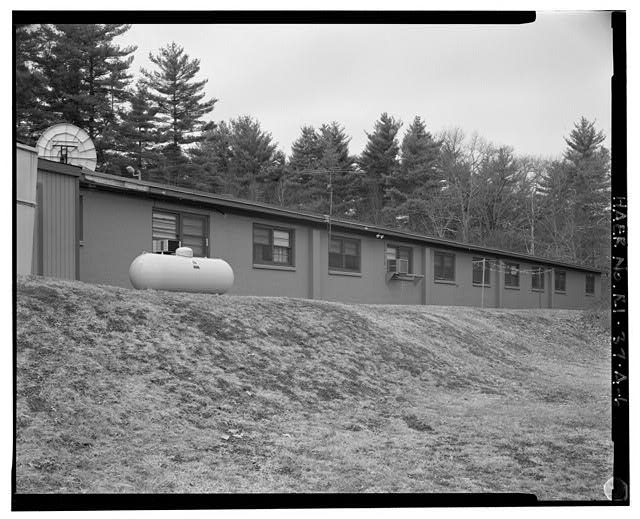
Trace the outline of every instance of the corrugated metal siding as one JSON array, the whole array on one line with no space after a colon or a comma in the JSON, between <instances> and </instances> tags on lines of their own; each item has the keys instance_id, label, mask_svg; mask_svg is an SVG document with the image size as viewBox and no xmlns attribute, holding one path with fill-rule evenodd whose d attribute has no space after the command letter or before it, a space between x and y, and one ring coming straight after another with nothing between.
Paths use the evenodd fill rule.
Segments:
<instances>
[{"instance_id":1,"label":"corrugated metal siding","mask_svg":"<svg viewBox=\"0 0 640 519\"><path fill-rule=\"evenodd\" d=\"M41 254L42 246L41 247L42 239L42 186L41 182L38 182L36 188L36 207L34 227L33 245L32 268L32 273L38 275L42 275L42 252Z\"/></svg>"},{"instance_id":2,"label":"corrugated metal siding","mask_svg":"<svg viewBox=\"0 0 640 519\"><path fill-rule=\"evenodd\" d=\"M67 279L76 279L76 215L77 179L71 176L49 173L39 173L39 180L42 184L42 231L42 275Z\"/></svg>"},{"instance_id":3,"label":"corrugated metal siding","mask_svg":"<svg viewBox=\"0 0 640 519\"><path fill-rule=\"evenodd\" d=\"M18 274L33 274L33 249L36 212L37 159L37 155L34 149L18 144L16 148L16 169L15 173L16 197L15 229L16 269Z\"/></svg>"}]
</instances>

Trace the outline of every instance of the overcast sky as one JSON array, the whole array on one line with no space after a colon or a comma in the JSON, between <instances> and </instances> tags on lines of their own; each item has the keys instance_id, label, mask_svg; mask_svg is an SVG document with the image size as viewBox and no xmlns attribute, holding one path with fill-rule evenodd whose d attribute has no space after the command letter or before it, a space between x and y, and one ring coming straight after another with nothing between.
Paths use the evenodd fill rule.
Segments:
<instances>
[{"instance_id":1,"label":"overcast sky","mask_svg":"<svg viewBox=\"0 0 640 519\"><path fill-rule=\"evenodd\" d=\"M475 132L493 143L513 146L516 153L558 157L564 149L564 139L579 116L585 116L610 135L610 80L612 69L610 14L605 12L539 13L536 23L516 26L360 25L134 25L118 42L138 45L132 70L152 67L147 55L174 40L192 57L201 59L200 78L207 78L206 94L219 100L209 118L220 121L246 114L254 116L287 154L302 125L318 125L337 120L351 138L350 152L360 154L374 123L384 111L404 121L401 135L416 114L421 116L432 133L458 126L468 133Z\"/></svg>"}]
</instances>

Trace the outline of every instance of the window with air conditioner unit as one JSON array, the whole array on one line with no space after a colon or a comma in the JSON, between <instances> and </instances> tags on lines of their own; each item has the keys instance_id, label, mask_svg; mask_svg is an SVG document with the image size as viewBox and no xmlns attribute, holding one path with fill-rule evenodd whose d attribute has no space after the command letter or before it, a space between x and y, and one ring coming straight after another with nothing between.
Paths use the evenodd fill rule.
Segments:
<instances>
[{"instance_id":1,"label":"window with air conditioner unit","mask_svg":"<svg viewBox=\"0 0 640 519\"><path fill-rule=\"evenodd\" d=\"M180 241L176 239L158 239L154 240L153 247L153 252L157 253L166 254L171 254L175 253L176 249L180 247Z\"/></svg>"},{"instance_id":2,"label":"window with air conditioner unit","mask_svg":"<svg viewBox=\"0 0 640 519\"><path fill-rule=\"evenodd\" d=\"M408 259L403 259L399 259L393 260L394 266L394 271L401 274L408 274L409 272L409 263Z\"/></svg>"},{"instance_id":3,"label":"window with air conditioner unit","mask_svg":"<svg viewBox=\"0 0 640 519\"><path fill-rule=\"evenodd\" d=\"M385 251L386 274L385 277L387 282L396 281L402 281L404 287L404 282L408 281L417 284L420 280L424 278L424 274L418 274L413 272L414 268L413 261L413 251L411 247L402 246L391 244L387 244Z\"/></svg>"},{"instance_id":4,"label":"window with air conditioner unit","mask_svg":"<svg viewBox=\"0 0 640 519\"><path fill-rule=\"evenodd\" d=\"M192 248L194 257L208 257L208 220L206 216L175 211L154 210L152 214L152 252L162 254L174 254L176 249L182 246Z\"/></svg>"},{"instance_id":5,"label":"window with air conditioner unit","mask_svg":"<svg viewBox=\"0 0 640 519\"><path fill-rule=\"evenodd\" d=\"M410 261L412 256L410 247L406 247L391 245L387 245L386 250L386 255L387 271L392 273L405 274L409 274L411 271L411 266Z\"/></svg>"}]
</instances>

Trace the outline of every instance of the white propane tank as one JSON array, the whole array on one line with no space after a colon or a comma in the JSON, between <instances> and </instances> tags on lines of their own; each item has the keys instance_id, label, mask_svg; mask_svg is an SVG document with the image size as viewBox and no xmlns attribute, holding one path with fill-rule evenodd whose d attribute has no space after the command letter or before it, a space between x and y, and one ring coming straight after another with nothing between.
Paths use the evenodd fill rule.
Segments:
<instances>
[{"instance_id":1,"label":"white propane tank","mask_svg":"<svg viewBox=\"0 0 640 519\"><path fill-rule=\"evenodd\" d=\"M185 247L179 247L174 255L165 255L145 252L134 259L129 268L129 275L132 285L137 289L151 289L172 291L195 292L221 294L230 289L234 281L234 272L228 263L222 259L200 258L194 258L192 249Z\"/></svg>"}]
</instances>

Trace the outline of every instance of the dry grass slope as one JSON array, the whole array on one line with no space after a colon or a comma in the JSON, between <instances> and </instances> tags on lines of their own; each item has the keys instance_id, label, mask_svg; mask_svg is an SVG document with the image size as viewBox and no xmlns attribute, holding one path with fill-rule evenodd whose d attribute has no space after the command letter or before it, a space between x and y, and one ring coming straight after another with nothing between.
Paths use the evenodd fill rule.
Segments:
<instances>
[{"instance_id":1,"label":"dry grass slope","mask_svg":"<svg viewBox=\"0 0 640 519\"><path fill-rule=\"evenodd\" d=\"M609 340L606 330L578 311L514 311L471 308L348 305L297 299L194 295L147 291L141 292L65 281L19 278L17 300L17 492L533 492L541 499L603 499L602 486L611 473Z\"/></svg>"}]
</instances>

